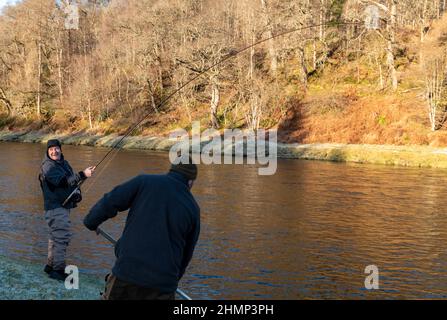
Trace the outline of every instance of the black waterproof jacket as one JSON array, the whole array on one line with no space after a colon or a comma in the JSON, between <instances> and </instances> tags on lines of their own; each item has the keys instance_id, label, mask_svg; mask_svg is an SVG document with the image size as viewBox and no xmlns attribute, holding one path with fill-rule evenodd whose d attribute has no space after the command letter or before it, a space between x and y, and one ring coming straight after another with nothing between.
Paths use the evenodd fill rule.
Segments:
<instances>
[{"instance_id":1,"label":"black waterproof jacket","mask_svg":"<svg viewBox=\"0 0 447 320\"><path fill-rule=\"evenodd\" d=\"M41 171L39 177L44 199L44 210L52 210L57 208L61 208L64 201L72 192L80 181L86 179L85 174L81 171L75 174L69 164L64 158L62 154L59 161L52 160L46 153L41 165ZM70 209L76 207L76 203L70 201L65 206L65 208Z\"/></svg>"},{"instance_id":2,"label":"black waterproof jacket","mask_svg":"<svg viewBox=\"0 0 447 320\"><path fill-rule=\"evenodd\" d=\"M188 187L187 180L181 173L171 172L165 175L140 175L116 187L93 206L89 213L84 219L85 226L91 230L96 230L99 225L106 220L116 216L118 212L124 211L130 208L123 233L115 248L116 262L113 268L112 272L118 279L144 287L153 288L166 293L174 292L190 261L200 233L200 209Z\"/></svg>"}]
</instances>

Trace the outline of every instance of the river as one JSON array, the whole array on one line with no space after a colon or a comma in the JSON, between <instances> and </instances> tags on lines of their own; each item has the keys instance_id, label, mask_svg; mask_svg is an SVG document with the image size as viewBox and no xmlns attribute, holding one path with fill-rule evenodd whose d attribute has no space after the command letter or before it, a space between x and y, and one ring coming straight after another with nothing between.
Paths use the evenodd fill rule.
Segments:
<instances>
[{"instance_id":1,"label":"river","mask_svg":"<svg viewBox=\"0 0 447 320\"><path fill-rule=\"evenodd\" d=\"M201 235L192 261L180 285L194 299L345 299L447 298L447 276L447 193L447 170L410 168L294 160L278 160L278 170L274 176L259 176L257 165L199 165L199 179L192 190L201 207L202 222ZM46 261L47 229L43 216L43 201L37 177L46 146L40 144L0 143L0 255L44 265ZM68 263L79 266L79 271L103 277L114 263L113 249L107 241L82 226L82 219L94 203L114 186L140 173L164 173L169 166L167 153L130 150L121 150L97 171L95 176L83 185L84 201L70 214L74 235L68 251ZM76 171L98 162L109 149L78 146L63 146L63 153ZM379 271L379 290L365 290L365 266L376 265ZM115 237L119 237L127 213L121 213L115 218L102 226Z\"/></svg>"}]
</instances>

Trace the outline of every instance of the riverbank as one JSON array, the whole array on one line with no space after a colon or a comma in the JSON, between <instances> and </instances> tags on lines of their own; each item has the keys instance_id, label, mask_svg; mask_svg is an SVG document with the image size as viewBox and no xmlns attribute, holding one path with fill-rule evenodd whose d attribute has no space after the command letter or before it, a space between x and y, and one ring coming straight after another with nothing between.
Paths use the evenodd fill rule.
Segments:
<instances>
[{"instance_id":1,"label":"riverbank","mask_svg":"<svg viewBox=\"0 0 447 320\"><path fill-rule=\"evenodd\" d=\"M296 159L376 164L430 168L447 168L447 149L422 146L365 145L345 144L334 144L330 143L318 144L291 144L277 143L278 158L287 159ZM34 131L30 132L24 131L16 132L0 131L0 141L9 142L40 143L45 143L50 139L57 138L61 140L63 144L102 147L113 147L122 137L115 134L104 136L93 135L83 132L68 135ZM161 151L168 151L176 142L168 138L158 137L133 136L125 138L120 145L120 148Z\"/></svg>"},{"instance_id":2,"label":"riverbank","mask_svg":"<svg viewBox=\"0 0 447 320\"><path fill-rule=\"evenodd\" d=\"M13 260L0 255L0 300L98 300L100 297L100 292L103 291L103 284L100 279L88 275L84 275L81 271L79 274L79 289L75 290L67 290L62 282L50 279L43 271L43 266L25 262Z\"/></svg>"}]
</instances>

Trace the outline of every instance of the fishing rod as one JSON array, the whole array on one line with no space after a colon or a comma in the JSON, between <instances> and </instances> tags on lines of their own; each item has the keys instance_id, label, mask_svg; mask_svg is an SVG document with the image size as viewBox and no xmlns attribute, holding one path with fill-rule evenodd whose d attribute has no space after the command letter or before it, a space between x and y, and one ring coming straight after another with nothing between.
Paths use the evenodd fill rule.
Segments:
<instances>
[{"instance_id":1,"label":"fishing rod","mask_svg":"<svg viewBox=\"0 0 447 320\"><path fill-rule=\"evenodd\" d=\"M258 45L273 39L292 33L322 26L331 26L354 25L360 25L363 23L357 22L333 22L329 23L323 23L291 29L281 32L270 37L265 38L238 50L233 50L221 59L203 70L186 82L163 99L154 109L157 110L163 106L174 96L203 75L213 68L242 53ZM125 139L149 117L154 111L152 110L146 114L134 125L129 128L122 137L118 140L98 163L94 167L96 168L101 165L104 161L121 143ZM65 200L62 205L65 206L71 198L79 189L86 180L81 180L70 195Z\"/></svg>"},{"instance_id":2,"label":"fishing rod","mask_svg":"<svg viewBox=\"0 0 447 320\"><path fill-rule=\"evenodd\" d=\"M99 227L96 229L96 233L99 235L101 235L109 241L115 246L116 246L117 242L112 236L100 228ZM185 292L180 289L176 288L176 293L180 295L182 297L187 300L192 300Z\"/></svg>"}]
</instances>

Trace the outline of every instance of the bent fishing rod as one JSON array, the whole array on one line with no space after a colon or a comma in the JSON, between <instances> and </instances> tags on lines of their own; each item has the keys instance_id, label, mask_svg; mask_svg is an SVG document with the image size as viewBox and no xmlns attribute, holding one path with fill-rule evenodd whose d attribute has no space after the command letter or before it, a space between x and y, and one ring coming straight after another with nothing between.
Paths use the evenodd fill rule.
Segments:
<instances>
[{"instance_id":1,"label":"bent fishing rod","mask_svg":"<svg viewBox=\"0 0 447 320\"><path fill-rule=\"evenodd\" d=\"M113 246L116 246L117 242L112 236L100 228L99 227L96 229L96 233L99 235L101 235L113 244ZM192 300L186 293L181 290L182 289L177 288L176 291L176 293L180 295L183 298L187 300Z\"/></svg>"},{"instance_id":2,"label":"bent fishing rod","mask_svg":"<svg viewBox=\"0 0 447 320\"><path fill-rule=\"evenodd\" d=\"M357 22L334 22L330 23L323 23L291 29L281 32L270 37L265 38L238 50L231 50L228 54L218 61L200 72L167 96L152 110L144 115L137 123L129 128L122 137L118 140L98 163L93 167L98 168L113 151L113 150L117 149L124 139L131 135L133 131L139 127L149 116L153 114L154 110L156 111L166 104L170 99L189 85L215 67L258 45L273 39L287 35L292 33L322 26L331 26L354 25L360 25L363 23ZM79 190L81 186L86 180L81 180L76 186L75 188L65 200L62 205L65 206L75 193Z\"/></svg>"}]
</instances>

